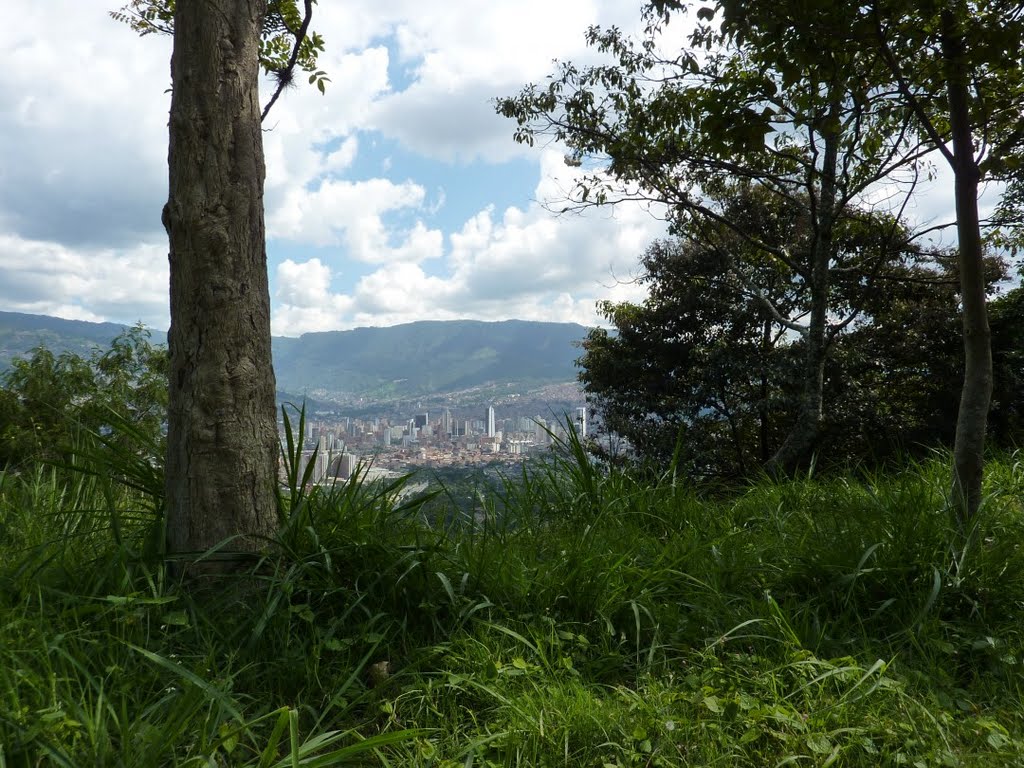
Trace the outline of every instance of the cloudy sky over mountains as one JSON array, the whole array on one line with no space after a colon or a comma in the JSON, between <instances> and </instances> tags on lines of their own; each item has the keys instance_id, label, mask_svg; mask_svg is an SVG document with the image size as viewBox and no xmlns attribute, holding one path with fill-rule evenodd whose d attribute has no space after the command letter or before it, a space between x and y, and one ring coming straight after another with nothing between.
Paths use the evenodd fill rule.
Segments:
<instances>
[{"instance_id":1,"label":"cloudy sky over mountains","mask_svg":"<svg viewBox=\"0 0 1024 768\"><path fill-rule=\"evenodd\" d=\"M584 47L583 33L590 23L638 28L640 3L605 0L453 0L426 6L417 0L320 0L314 24L328 45L320 64L331 77L326 96L303 84L280 99L265 124L267 230L275 335L430 319L530 319L596 323L595 300L635 298L639 289L627 282L645 245L665 231L659 217L637 207L596 210L584 216L555 216L543 207L569 186L572 174L557 147L523 147L512 142L513 123L496 115L491 100L546 78L554 59L583 61L594 55ZM159 216L165 198L170 39L152 36L141 39L107 16L118 0L9 0L8 17L19 21L0 27L0 44L9 57L0 74L0 143L0 309L93 320L167 325L167 247Z\"/></svg>"},{"instance_id":2,"label":"cloudy sky over mountains","mask_svg":"<svg viewBox=\"0 0 1024 768\"><path fill-rule=\"evenodd\" d=\"M586 216L555 217L542 206L567 186L570 172L557 148L523 148L512 142L513 123L495 115L491 100L548 75L554 58L579 60L587 56L582 34L590 23L636 26L638 5L611 0L449 0L429 6L410 0L321 0L313 24L328 42L322 65L332 78L325 97L309 86L290 90L273 109L266 126L268 256L276 335L429 319L533 319L595 323L595 300L636 296L636 287L616 283L629 276L646 244L665 230L662 221L638 208L598 211ZM167 258L159 211L166 197L166 156L170 39L151 36L141 39L106 15L117 4L95 0L14 0L0 37L9 64L0 70L0 136L5 156L0 168L0 310L167 326Z\"/></svg>"}]
</instances>

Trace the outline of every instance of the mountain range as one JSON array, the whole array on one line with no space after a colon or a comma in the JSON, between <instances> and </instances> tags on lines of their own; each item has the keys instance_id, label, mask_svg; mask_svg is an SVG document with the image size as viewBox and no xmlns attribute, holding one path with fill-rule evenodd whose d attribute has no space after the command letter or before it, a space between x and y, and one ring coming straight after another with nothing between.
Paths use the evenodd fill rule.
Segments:
<instances>
[{"instance_id":1,"label":"mountain range","mask_svg":"<svg viewBox=\"0 0 1024 768\"><path fill-rule=\"evenodd\" d=\"M574 361L581 354L577 343L586 336L586 329L578 324L519 321L486 322L462 320L456 321L424 321L389 327L310 333L297 338L277 337L273 339L274 364L279 389L294 392L342 393L355 397L386 398L444 393L497 383L524 387L574 381L576 377ZM114 323L97 323L0 311L0 371L8 367L15 356L27 356L35 346L44 345L56 352L69 351L86 355L96 346L104 347L125 328ZM165 333L153 332L154 343L165 343Z\"/></svg>"}]
</instances>

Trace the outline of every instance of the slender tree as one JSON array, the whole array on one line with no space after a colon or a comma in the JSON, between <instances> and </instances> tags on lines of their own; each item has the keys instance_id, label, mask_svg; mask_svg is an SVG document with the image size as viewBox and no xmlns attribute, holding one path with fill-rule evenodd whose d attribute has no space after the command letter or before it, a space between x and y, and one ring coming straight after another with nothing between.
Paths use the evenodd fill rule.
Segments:
<instances>
[{"instance_id":1,"label":"slender tree","mask_svg":"<svg viewBox=\"0 0 1024 768\"><path fill-rule=\"evenodd\" d=\"M933 142L953 171L961 288L961 311L965 366L954 444L952 494L960 521L965 526L976 514L982 498L985 441L993 388L993 368L991 334L986 304L983 237L978 200L980 184L987 175L997 177L1019 164L1024 143L1024 124L1020 113L1024 92L1024 10L1019 3L1002 0L949 0L906 8L894 3L876 3L868 7L876 35L875 41L923 135ZM935 64L921 67L914 63L926 50ZM913 59L908 54L909 46L918 50ZM935 94L945 99L936 104Z\"/></svg>"}]
</instances>

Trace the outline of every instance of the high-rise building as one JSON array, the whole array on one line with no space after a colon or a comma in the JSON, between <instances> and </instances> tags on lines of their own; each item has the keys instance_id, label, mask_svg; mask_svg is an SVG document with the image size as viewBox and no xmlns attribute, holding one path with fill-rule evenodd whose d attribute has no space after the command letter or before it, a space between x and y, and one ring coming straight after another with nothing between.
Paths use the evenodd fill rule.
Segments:
<instances>
[{"instance_id":1,"label":"high-rise building","mask_svg":"<svg viewBox=\"0 0 1024 768\"><path fill-rule=\"evenodd\" d=\"M587 431L587 409L584 407L577 407L575 413L575 424L579 437L586 437Z\"/></svg>"},{"instance_id":2,"label":"high-rise building","mask_svg":"<svg viewBox=\"0 0 1024 768\"><path fill-rule=\"evenodd\" d=\"M414 426L419 429L426 427L428 423L428 413L421 414L414 415Z\"/></svg>"},{"instance_id":3,"label":"high-rise building","mask_svg":"<svg viewBox=\"0 0 1024 768\"><path fill-rule=\"evenodd\" d=\"M344 453L341 458L340 467L340 476L346 479L350 478L355 470L357 465L357 457L351 453Z\"/></svg>"},{"instance_id":4,"label":"high-rise building","mask_svg":"<svg viewBox=\"0 0 1024 768\"><path fill-rule=\"evenodd\" d=\"M442 431L443 435L450 435L454 432L452 415L450 409L445 409L442 418Z\"/></svg>"},{"instance_id":5,"label":"high-rise building","mask_svg":"<svg viewBox=\"0 0 1024 768\"><path fill-rule=\"evenodd\" d=\"M495 414L493 406L489 406L487 410L487 431L486 433L488 437L495 437Z\"/></svg>"}]
</instances>

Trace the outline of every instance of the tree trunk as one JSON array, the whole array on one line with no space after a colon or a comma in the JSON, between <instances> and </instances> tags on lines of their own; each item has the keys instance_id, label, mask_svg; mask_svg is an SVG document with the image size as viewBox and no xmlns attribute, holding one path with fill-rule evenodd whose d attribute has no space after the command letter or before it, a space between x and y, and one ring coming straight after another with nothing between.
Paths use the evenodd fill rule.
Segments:
<instances>
[{"instance_id":1,"label":"tree trunk","mask_svg":"<svg viewBox=\"0 0 1024 768\"><path fill-rule=\"evenodd\" d=\"M169 199L162 218L170 240L170 389L166 473L168 552L172 555L192 555L223 545L207 565L189 568L202 573L227 569L266 545L265 537L276 529L275 481L277 444L274 376L271 363L270 306L265 247L263 197L265 173L258 92L258 48L266 0L207 0L177 3L174 22L169 159Z\"/></svg>"},{"instance_id":2,"label":"tree trunk","mask_svg":"<svg viewBox=\"0 0 1024 768\"><path fill-rule=\"evenodd\" d=\"M761 352L760 399L758 406L759 420L759 451L761 463L766 465L771 456L769 446L770 425L769 420L769 392L768 359L771 348L772 322L766 319L763 324Z\"/></svg>"},{"instance_id":3,"label":"tree trunk","mask_svg":"<svg viewBox=\"0 0 1024 768\"><path fill-rule=\"evenodd\" d=\"M807 330L804 336L805 351L802 390L797 411L796 421L783 443L765 467L774 474L790 473L813 451L820 432L823 410L823 377L829 342L828 335L828 308L836 201L836 174L840 136L838 120L841 105L834 99L825 121L826 129L823 133L824 149L822 160L820 191L816 200L814 187L809 184L809 193L812 205L813 240L811 246L810 297L810 311Z\"/></svg>"},{"instance_id":4,"label":"tree trunk","mask_svg":"<svg viewBox=\"0 0 1024 768\"><path fill-rule=\"evenodd\" d=\"M969 79L963 36L953 12L947 9L942 14L942 52L950 113L961 288L962 320L965 355L965 373L957 421L954 447L952 497L961 524L967 524L977 511L981 500L986 430L993 386L991 335L987 316L983 256L978 207L979 167L975 159L970 116Z\"/></svg>"}]
</instances>

